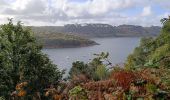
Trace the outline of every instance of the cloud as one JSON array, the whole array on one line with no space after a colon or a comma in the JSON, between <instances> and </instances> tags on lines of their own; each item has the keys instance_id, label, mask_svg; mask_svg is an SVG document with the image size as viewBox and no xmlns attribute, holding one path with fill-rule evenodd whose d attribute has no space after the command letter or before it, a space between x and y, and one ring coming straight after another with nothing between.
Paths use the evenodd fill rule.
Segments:
<instances>
[{"instance_id":1,"label":"cloud","mask_svg":"<svg viewBox=\"0 0 170 100\"><path fill-rule=\"evenodd\" d=\"M0 6L3 7L8 5L4 0L0 0Z\"/></svg>"},{"instance_id":2,"label":"cloud","mask_svg":"<svg viewBox=\"0 0 170 100\"><path fill-rule=\"evenodd\" d=\"M141 15L144 16L150 16L152 14L151 7L149 6L147 6L143 8L143 11Z\"/></svg>"},{"instance_id":3,"label":"cloud","mask_svg":"<svg viewBox=\"0 0 170 100\"><path fill-rule=\"evenodd\" d=\"M121 9L125 9L128 8L132 6L134 2L130 2L130 0L106 0L108 1L104 0L89 0L83 3L72 2L68 2L65 6L66 15L67 13L69 17L70 14L70 16L74 15L72 16L81 16L83 14L87 14L93 16L97 16L102 14L111 13L109 12Z\"/></svg>"},{"instance_id":4,"label":"cloud","mask_svg":"<svg viewBox=\"0 0 170 100\"><path fill-rule=\"evenodd\" d=\"M46 8L46 3L48 3L43 0L16 0L15 2L10 4L9 7L5 8L2 13L4 14L8 14L11 15L9 14L16 15L27 15L31 14L29 15L36 14L41 14Z\"/></svg>"},{"instance_id":5,"label":"cloud","mask_svg":"<svg viewBox=\"0 0 170 100\"><path fill-rule=\"evenodd\" d=\"M150 1L152 0L118 0L84 0L80 2L77 1L79 0L13 0L13 3L9 0L0 0L0 19L4 20L7 17L11 17L15 19L15 20L19 20L23 21L26 25L61 25L69 23L106 23L114 25L126 24L145 25L160 25L158 18L163 15L158 14L154 14L154 9L151 8L154 6L158 6L162 7L166 5L170 5L166 3L170 0L163 0L163 2L160 2L160 0L156 0ZM167 15L168 11L167 12L168 7L168 6L161 9L166 9L166 12L160 12L165 15ZM147 20L151 18L153 19L151 20ZM138 12L136 13L133 12Z\"/></svg>"}]
</instances>

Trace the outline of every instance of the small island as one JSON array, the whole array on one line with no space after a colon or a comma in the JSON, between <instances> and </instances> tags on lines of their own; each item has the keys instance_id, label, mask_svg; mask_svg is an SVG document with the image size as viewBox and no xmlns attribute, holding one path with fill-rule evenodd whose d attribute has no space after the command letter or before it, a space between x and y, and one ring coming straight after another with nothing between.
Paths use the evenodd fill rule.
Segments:
<instances>
[{"instance_id":1,"label":"small island","mask_svg":"<svg viewBox=\"0 0 170 100\"><path fill-rule=\"evenodd\" d=\"M66 48L79 47L83 47L95 45L98 45L98 43L96 43L96 42L89 39L83 38L83 37L70 34L62 33L36 33L35 35L38 41L39 42L44 45L42 46L45 48Z\"/></svg>"}]
</instances>

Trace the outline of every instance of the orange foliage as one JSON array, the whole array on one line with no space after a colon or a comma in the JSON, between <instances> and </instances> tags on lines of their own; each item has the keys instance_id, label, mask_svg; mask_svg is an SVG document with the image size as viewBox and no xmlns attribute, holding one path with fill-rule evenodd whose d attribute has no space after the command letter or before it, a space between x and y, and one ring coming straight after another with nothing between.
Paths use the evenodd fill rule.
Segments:
<instances>
[{"instance_id":1,"label":"orange foliage","mask_svg":"<svg viewBox=\"0 0 170 100\"><path fill-rule=\"evenodd\" d=\"M19 90L23 88L23 87L28 85L28 83L27 82L23 82L21 83L16 85L16 90Z\"/></svg>"},{"instance_id":2,"label":"orange foliage","mask_svg":"<svg viewBox=\"0 0 170 100\"><path fill-rule=\"evenodd\" d=\"M104 94L104 96L105 100L117 100L117 98L111 94Z\"/></svg>"},{"instance_id":3,"label":"orange foliage","mask_svg":"<svg viewBox=\"0 0 170 100\"><path fill-rule=\"evenodd\" d=\"M145 69L144 69L140 71L140 75L141 75L143 79L147 80L149 82L157 85L160 84L161 81L159 76L155 75L158 74L158 71L154 70L156 69L147 68Z\"/></svg>"},{"instance_id":4,"label":"orange foliage","mask_svg":"<svg viewBox=\"0 0 170 100\"><path fill-rule=\"evenodd\" d=\"M62 100L62 95L59 95L57 94L53 96L53 100Z\"/></svg>"},{"instance_id":5,"label":"orange foliage","mask_svg":"<svg viewBox=\"0 0 170 100\"><path fill-rule=\"evenodd\" d=\"M82 87L88 90L100 90L98 89L103 90L110 90L108 89L112 87L113 89L114 87L114 80L102 80L104 81L91 82L83 84L82 83Z\"/></svg>"},{"instance_id":6,"label":"orange foliage","mask_svg":"<svg viewBox=\"0 0 170 100\"><path fill-rule=\"evenodd\" d=\"M18 92L18 96L21 97L25 96L27 92L25 90L21 90Z\"/></svg>"},{"instance_id":7,"label":"orange foliage","mask_svg":"<svg viewBox=\"0 0 170 100\"><path fill-rule=\"evenodd\" d=\"M27 82L23 82L21 83L16 85L16 90L19 92L15 94L17 94L17 96L22 97L26 95L27 93L23 88L29 84Z\"/></svg>"},{"instance_id":8,"label":"orange foliage","mask_svg":"<svg viewBox=\"0 0 170 100\"><path fill-rule=\"evenodd\" d=\"M54 88L49 88L44 90L46 90L45 96L50 97L54 100L62 100L63 96L59 94L57 90Z\"/></svg>"},{"instance_id":9,"label":"orange foliage","mask_svg":"<svg viewBox=\"0 0 170 100\"><path fill-rule=\"evenodd\" d=\"M135 81L135 80L139 78L138 77L137 73L135 73L131 71L130 71L120 70L122 71L118 71L112 72L112 73L110 78L115 80L116 84L116 87L122 87L125 91L129 89L131 83Z\"/></svg>"}]
</instances>

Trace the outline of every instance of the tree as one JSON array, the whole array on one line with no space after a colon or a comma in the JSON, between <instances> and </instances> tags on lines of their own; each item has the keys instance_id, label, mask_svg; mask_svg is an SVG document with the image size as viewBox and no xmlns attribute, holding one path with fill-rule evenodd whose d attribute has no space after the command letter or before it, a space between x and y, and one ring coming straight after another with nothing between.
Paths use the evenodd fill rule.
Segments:
<instances>
[{"instance_id":1,"label":"tree","mask_svg":"<svg viewBox=\"0 0 170 100\"><path fill-rule=\"evenodd\" d=\"M153 51L154 51L156 47L155 46L155 40L151 37L147 38L142 38L140 42L140 45L134 49L134 52L127 57L127 60L125 64L126 69L134 69L138 67L140 67L144 65L147 60L148 62L149 56L149 54Z\"/></svg>"},{"instance_id":2,"label":"tree","mask_svg":"<svg viewBox=\"0 0 170 100\"><path fill-rule=\"evenodd\" d=\"M89 77L91 73L91 71L87 64L84 64L84 62L77 61L72 63L72 67L69 72L70 78L72 78L75 74L77 76L81 74L83 74Z\"/></svg>"},{"instance_id":3,"label":"tree","mask_svg":"<svg viewBox=\"0 0 170 100\"><path fill-rule=\"evenodd\" d=\"M130 55L129 56L126 62L126 68L129 69L133 69L137 67L143 67L145 65L149 65L148 68L151 65L157 67L158 64L159 66L161 62L166 62L165 66L168 67L169 67L170 64L167 64L168 61L170 61L168 57L170 56L169 50L170 46L170 18L165 18L160 21L163 22L163 26L161 32L161 33L158 37L154 38L145 38L141 39L141 41L140 45L136 48L135 48L134 52Z\"/></svg>"},{"instance_id":4,"label":"tree","mask_svg":"<svg viewBox=\"0 0 170 100\"><path fill-rule=\"evenodd\" d=\"M38 92L42 95L43 95L44 90L42 90L50 84L53 84L58 82L62 77L62 72L59 71L56 65L52 64L52 63L47 56L41 52L42 47L37 43L35 38L34 37L32 32L28 29L22 26L21 22L18 22L17 25L13 25L12 19L9 19L9 23L5 24L0 27L0 71L3 73L0 80L0 91L6 91L4 92L0 92L0 96L1 95L8 99L11 92L15 90L15 86L20 83L23 82L27 82L28 84L26 88L24 88L27 93L25 96L28 100L28 97L31 98Z\"/></svg>"},{"instance_id":5,"label":"tree","mask_svg":"<svg viewBox=\"0 0 170 100\"><path fill-rule=\"evenodd\" d=\"M93 60L92 58L92 61L87 64L85 64L82 62L78 61L73 63L72 66L72 67L69 73L70 74L70 78L72 78L72 76L77 75L75 76L82 74L86 75L86 76L92 80L97 80L95 81L106 78L108 76L108 72L109 72L107 68L110 64L111 67L111 64L109 60L108 59L109 53L105 53L103 52L99 54L93 54L96 56Z\"/></svg>"},{"instance_id":6,"label":"tree","mask_svg":"<svg viewBox=\"0 0 170 100\"><path fill-rule=\"evenodd\" d=\"M164 25L170 20L170 15L169 18L163 18L159 21Z\"/></svg>"}]
</instances>

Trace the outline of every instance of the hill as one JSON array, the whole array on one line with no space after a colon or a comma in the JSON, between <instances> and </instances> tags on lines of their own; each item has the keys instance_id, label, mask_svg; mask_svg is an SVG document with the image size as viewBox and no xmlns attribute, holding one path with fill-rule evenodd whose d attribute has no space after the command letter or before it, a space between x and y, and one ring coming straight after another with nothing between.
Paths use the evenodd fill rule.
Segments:
<instances>
[{"instance_id":1,"label":"hill","mask_svg":"<svg viewBox=\"0 0 170 100\"><path fill-rule=\"evenodd\" d=\"M107 24L66 24L68 25L60 26L41 26L37 27L33 26L31 27L34 32L40 32L57 33L67 33L77 35L89 37L111 37L109 36L116 37L137 37L142 36L140 37L151 36L156 36L160 33L161 27L157 26L146 27L131 25L126 25L114 26Z\"/></svg>"},{"instance_id":2,"label":"hill","mask_svg":"<svg viewBox=\"0 0 170 100\"><path fill-rule=\"evenodd\" d=\"M44 48L64 48L77 47L81 47L94 45L98 44L96 42L85 38L82 38L82 37L69 34L59 33L35 33L35 35L38 41L43 44Z\"/></svg>"}]
</instances>

